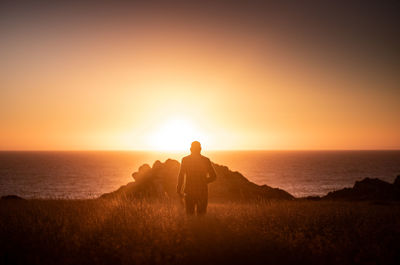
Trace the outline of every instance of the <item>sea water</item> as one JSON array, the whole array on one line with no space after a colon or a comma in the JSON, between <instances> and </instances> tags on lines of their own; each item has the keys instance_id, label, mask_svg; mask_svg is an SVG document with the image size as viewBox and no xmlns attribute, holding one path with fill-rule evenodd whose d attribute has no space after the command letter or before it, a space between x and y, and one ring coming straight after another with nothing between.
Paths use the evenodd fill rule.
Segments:
<instances>
[{"instance_id":1,"label":"sea water","mask_svg":"<svg viewBox=\"0 0 400 265\"><path fill-rule=\"evenodd\" d=\"M147 163L151 165L157 160L164 161L169 158L175 159L180 161L184 153L165 153L134 151L71 151L55 152L51 151L39 152L16 152L2 151L0 155L0 196L13 194L28 198L75 198L80 199L96 197L106 192L112 191L133 180L131 176L142 164ZM265 184L283 189L297 197L321 195L325 195L330 191L352 186L355 181L368 177L381 179L392 183L396 176L400 174L400 151L215 151L204 153L215 163L227 166L232 170L240 172L251 181L261 185Z\"/></svg>"}]
</instances>

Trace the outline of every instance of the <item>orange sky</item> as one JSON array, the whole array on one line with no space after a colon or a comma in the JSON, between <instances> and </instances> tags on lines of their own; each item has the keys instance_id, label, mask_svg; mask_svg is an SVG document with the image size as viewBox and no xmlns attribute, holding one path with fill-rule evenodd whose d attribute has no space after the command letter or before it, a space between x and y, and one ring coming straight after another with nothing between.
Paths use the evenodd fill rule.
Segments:
<instances>
[{"instance_id":1,"label":"orange sky","mask_svg":"<svg viewBox=\"0 0 400 265\"><path fill-rule=\"evenodd\" d=\"M295 25L270 25L257 27L231 20L210 18L200 20L186 16L146 10L132 17L125 14L106 16L101 14L78 16L76 20L67 15L54 15L43 18L36 14L10 17L2 21L0 32L5 39L0 43L1 71L0 109L1 128L0 150L172 149L192 140L200 139L206 149L400 149L399 75L383 62L375 61L379 56L363 53L349 47L333 48L310 37L297 38Z\"/></svg>"}]
</instances>

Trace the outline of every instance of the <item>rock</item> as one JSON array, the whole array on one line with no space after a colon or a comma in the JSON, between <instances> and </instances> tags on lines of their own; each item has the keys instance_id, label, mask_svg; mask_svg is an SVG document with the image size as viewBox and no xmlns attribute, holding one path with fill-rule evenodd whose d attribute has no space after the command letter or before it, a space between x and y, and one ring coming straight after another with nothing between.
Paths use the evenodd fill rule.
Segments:
<instances>
[{"instance_id":1,"label":"rock","mask_svg":"<svg viewBox=\"0 0 400 265\"><path fill-rule=\"evenodd\" d=\"M394 185L400 189L400 175L398 175L395 180L394 183Z\"/></svg>"},{"instance_id":2,"label":"rock","mask_svg":"<svg viewBox=\"0 0 400 265\"><path fill-rule=\"evenodd\" d=\"M391 201L400 200L400 190L399 183L400 181L398 176L393 184L384 181L376 178L372 179L370 178L366 178L361 181L356 181L355 185L351 188L346 188L328 193L323 199L338 200L376 200Z\"/></svg>"},{"instance_id":3,"label":"rock","mask_svg":"<svg viewBox=\"0 0 400 265\"><path fill-rule=\"evenodd\" d=\"M1 200L25 200L25 199L19 196L15 195L5 195L7 196L3 196L2 195Z\"/></svg>"},{"instance_id":4,"label":"rock","mask_svg":"<svg viewBox=\"0 0 400 265\"><path fill-rule=\"evenodd\" d=\"M138 171L132 174L135 181L121 187L116 191L102 195L101 198L113 198L122 196L129 199L136 198L177 198L176 193L177 177L179 172L180 164L177 160L168 159L163 163L156 161L151 168L146 164L140 167ZM251 182L238 172L234 172L230 170L225 166L213 164L217 174L217 180L209 185L209 201L238 201L261 200L291 200L295 198L285 191L280 189L270 187L266 185L261 186Z\"/></svg>"},{"instance_id":5,"label":"rock","mask_svg":"<svg viewBox=\"0 0 400 265\"><path fill-rule=\"evenodd\" d=\"M135 181L138 181L140 177L145 176L149 171L150 173L151 167L147 164L143 164L143 165L139 167L138 172L134 172L132 175L132 176Z\"/></svg>"},{"instance_id":6,"label":"rock","mask_svg":"<svg viewBox=\"0 0 400 265\"><path fill-rule=\"evenodd\" d=\"M302 200L314 201L318 201L322 199L321 198L320 196L309 196L300 198Z\"/></svg>"}]
</instances>

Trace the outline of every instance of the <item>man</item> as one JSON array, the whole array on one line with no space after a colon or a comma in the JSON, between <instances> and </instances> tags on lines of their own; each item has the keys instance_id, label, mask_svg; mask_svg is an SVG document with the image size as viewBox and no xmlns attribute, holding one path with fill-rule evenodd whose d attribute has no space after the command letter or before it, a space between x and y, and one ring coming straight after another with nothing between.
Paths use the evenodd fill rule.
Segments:
<instances>
[{"instance_id":1,"label":"man","mask_svg":"<svg viewBox=\"0 0 400 265\"><path fill-rule=\"evenodd\" d=\"M208 201L208 184L216 180L216 173L209 158L201 155L201 145L197 140L191 143L191 155L187 156L182 159L180 171L178 176L177 193L182 196L182 188L184 181L185 183L184 191L185 201L186 213L190 215L194 214L196 209L198 215L202 215L206 213Z\"/></svg>"}]
</instances>

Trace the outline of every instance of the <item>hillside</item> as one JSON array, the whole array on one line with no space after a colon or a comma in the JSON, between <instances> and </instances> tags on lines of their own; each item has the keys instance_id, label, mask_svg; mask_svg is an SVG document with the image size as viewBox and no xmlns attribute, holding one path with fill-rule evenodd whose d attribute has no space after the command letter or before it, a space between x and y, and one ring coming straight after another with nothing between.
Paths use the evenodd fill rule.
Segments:
<instances>
[{"instance_id":1,"label":"hillside","mask_svg":"<svg viewBox=\"0 0 400 265\"><path fill-rule=\"evenodd\" d=\"M346 188L339 190L330 192L325 196L321 199L336 200L371 200L392 201L396 201L400 200L400 175L395 179L394 183L389 183L379 179L375 178L366 178L360 181L356 181L352 188Z\"/></svg>"},{"instance_id":2,"label":"hillside","mask_svg":"<svg viewBox=\"0 0 400 265\"><path fill-rule=\"evenodd\" d=\"M177 160L168 159L163 163L159 161L155 162L152 167L146 164L142 165L137 172L131 174L135 181L121 187L116 191L102 195L101 198L109 198L123 196L129 198L176 198L176 192L177 176L179 172L180 164ZM228 167L215 164L213 164L217 174L217 180L209 185L209 199L211 202L232 201L277 200L291 200L295 198L292 195L285 191L277 188L273 188L266 185L261 186L251 182L238 172L231 171Z\"/></svg>"}]
</instances>

